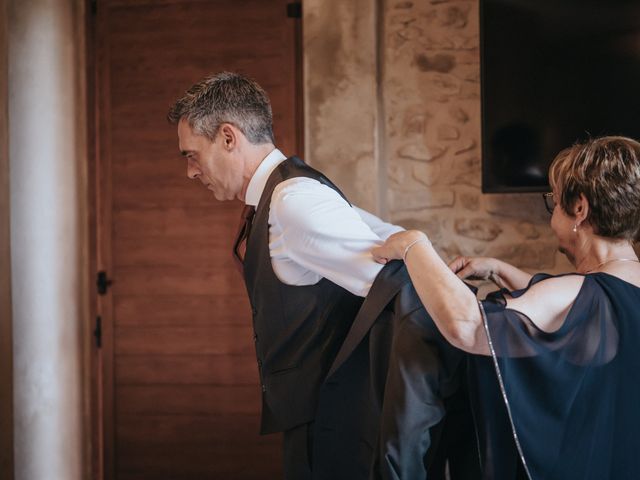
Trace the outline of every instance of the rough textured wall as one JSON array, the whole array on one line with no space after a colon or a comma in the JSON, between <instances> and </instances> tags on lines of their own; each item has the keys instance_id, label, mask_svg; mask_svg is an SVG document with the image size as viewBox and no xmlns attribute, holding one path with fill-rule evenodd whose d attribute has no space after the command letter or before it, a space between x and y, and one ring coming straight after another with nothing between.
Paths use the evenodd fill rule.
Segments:
<instances>
[{"instance_id":1,"label":"rough textured wall","mask_svg":"<svg viewBox=\"0 0 640 480\"><path fill-rule=\"evenodd\" d=\"M548 226L549 217L538 194L482 195L481 190L479 23L478 1L472 0L450 1L444 0L418 1L388 0L384 8L384 65L383 92L386 118L389 188L387 196L391 220L406 226L426 230L446 258L458 254L495 256L528 269L552 271L569 267L563 260L557 261L555 240Z\"/></svg>"},{"instance_id":2,"label":"rough textured wall","mask_svg":"<svg viewBox=\"0 0 640 480\"><path fill-rule=\"evenodd\" d=\"M377 119L375 6L373 0L354 0L350 1L330 0L304 0L303 29L304 33L305 155L307 161L333 179L354 204L371 211L377 211L377 182L378 176L376 142L376 123Z\"/></svg>"},{"instance_id":3,"label":"rough textured wall","mask_svg":"<svg viewBox=\"0 0 640 480\"><path fill-rule=\"evenodd\" d=\"M557 252L555 239L548 225L550 217L544 208L540 194L482 195L481 190L479 12L477 0L397 0L369 1L359 8L349 7L345 19L344 3L337 0L305 0L305 55L307 99L307 141L312 162L331 175L338 184L352 187L346 191L359 201L362 190L369 196L369 185L386 186L379 194L383 205L377 211L386 213L389 220L409 228L418 228L428 233L446 260L458 254L494 256L529 270L554 272L570 270L568 262ZM352 168L343 155L343 141L353 139L357 143L367 140L370 122L382 124L382 141L371 143L374 153L362 148L358 151L361 165L386 165L386 177L373 182L369 179L375 169L361 171ZM351 58L361 58L363 47L372 35L379 40L380 55L371 54L371 61L380 58L382 75L373 89L370 82L376 82L375 67L360 68L363 64L350 65ZM335 36L336 24L366 25L363 30L351 29L350 35ZM341 123L348 111L348 118L362 118L367 127L360 131L353 122ZM340 90L339 101L334 87L322 89L318 85L341 85L353 87ZM356 21L361 12L368 20L372 11L381 21ZM383 162L372 163L377 154L383 156ZM372 108L378 100L382 100L382 108ZM331 104L336 101L340 102L341 110ZM317 46L327 44L324 51Z\"/></svg>"}]
</instances>

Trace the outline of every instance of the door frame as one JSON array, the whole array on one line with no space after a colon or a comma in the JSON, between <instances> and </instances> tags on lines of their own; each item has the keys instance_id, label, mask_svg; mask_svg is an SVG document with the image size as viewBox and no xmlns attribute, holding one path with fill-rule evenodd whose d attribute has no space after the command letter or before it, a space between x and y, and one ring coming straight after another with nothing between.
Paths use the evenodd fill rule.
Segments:
<instances>
[{"instance_id":1,"label":"door frame","mask_svg":"<svg viewBox=\"0 0 640 480\"><path fill-rule=\"evenodd\" d=\"M113 478L113 427L106 422L105 418L113 418L112 375L109 362L102 362L105 356L113 355L113 340L112 333L104 321L98 325L98 319L111 315L111 295L98 295L96 286L97 272L102 271L110 272L110 258L109 254L111 233L110 221L111 192L109 188L111 181L108 162L102 160L108 157L108 142L102 141L109 128L99 130L101 113L109 108L109 103L104 100L108 91L108 72L102 66L109 63L102 60L107 53L101 42L105 22L99 22L98 8L107 13L109 7L96 0L85 0L87 37L86 45L88 125L87 162L89 197L89 236L90 250L89 275L93 287L90 291L90 319L94 338L91 344L90 367L92 381L90 390L91 404L91 439L92 479L100 480Z\"/></svg>"}]
</instances>

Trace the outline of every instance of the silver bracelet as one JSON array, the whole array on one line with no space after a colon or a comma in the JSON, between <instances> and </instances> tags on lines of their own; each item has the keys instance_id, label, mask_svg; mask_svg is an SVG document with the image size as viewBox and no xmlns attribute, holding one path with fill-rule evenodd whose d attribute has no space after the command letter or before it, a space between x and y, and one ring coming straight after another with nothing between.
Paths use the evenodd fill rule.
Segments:
<instances>
[{"instance_id":1,"label":"silver bracelet","mask_svg":"<svg viewBox=\"0 0 640 480\"><path fill-rule=\"evenodd\" d=\"M431 241L427 238L425 237L421 237L413 241L405 248L402 258L405 263L406 261L406 257L410 249L415 245L419 243L424 242L427 244L431 245Z\"/></svg>"}]
</instances>

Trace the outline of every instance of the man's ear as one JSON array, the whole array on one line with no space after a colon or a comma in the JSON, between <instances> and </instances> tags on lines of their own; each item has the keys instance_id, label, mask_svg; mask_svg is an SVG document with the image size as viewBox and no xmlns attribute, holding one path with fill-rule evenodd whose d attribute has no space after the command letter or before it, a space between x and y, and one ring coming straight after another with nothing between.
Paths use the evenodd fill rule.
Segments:
<instances>
[{"instance_id":1,"label":"man's ear","mask_svg":"<svg viewBox=\"0 0 640 480\"><path fill-rule=\"evenodd\" d=\"M585 221L588 216L590 207L588 201L582 192L579 197L576 201L573 208L575 217L578 225Z\"/></svg>"},{"instance_id":2,"label":"man's ear","mask_svg":"<svg viewBox=\"0 0 640 480\"><path fill-rule=\"evenodd\" d=\"M237 145L238 138L237 137L237 133L232 125L228 123L223 123L220 127L219 133L224 147L230 151Z\"/></svg>"}]
</instances>

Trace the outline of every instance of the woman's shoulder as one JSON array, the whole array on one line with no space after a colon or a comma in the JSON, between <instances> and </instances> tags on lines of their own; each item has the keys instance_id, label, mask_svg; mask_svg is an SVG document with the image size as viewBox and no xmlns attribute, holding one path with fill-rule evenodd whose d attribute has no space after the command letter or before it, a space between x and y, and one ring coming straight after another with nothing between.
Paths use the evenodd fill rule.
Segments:
<instances>
[{"instance_id":1,"label":"woman's shoulder","mask_svg":"<svg viewBox=\"0 0 640 480\"><path fill-rule=\"evenodd\" d=\"M627 272L610 272L602 271L600 272L595 272L587 275L588 278L592 278L600 284L608 286L609 288L618 291L627 290L640 295L640 272L631 272L630 274Z\"/></svg>"},{"instance_id":2,"label":"woman's shoulder","mask_svg":"<svg viewBox=\"0 0 640 480\"><path fill-rule=\"evenodd\" d=\"M565 273L556 275L546 274L537 274L533 276L526 290L533 291L539 291L543 292L548 291L552 291L556 289L560 289L564 291L571 291L577 294L588 275L576 273Z\"/></svg>"},{"instance_id":3,"label":"woman's shoulder","mask_svg":"<svg viewBox=\"0 0 640 480\"><path fill-rule=\"evenodd\" d=\"M625 275L624 273L599 271L585 274L573 273L567 273L554 275L543 273L534 275L529 284L525 289L515 292L511 292L513 297L517 297L522 295L531 291L544 293L548 291L552 291L557 288L569 293L574 292L576 296L583 290L583 285L586 281L591 287L588 293L590 295L595 295L599 289L604 293L603 289L598 287L607 286L608 292L629 290L634 292L640 294L640 275Z\"/></svg>"},{"instance_id":4,"label":"woman's shoulder","mask_svg":"<svg viewBox=\"0 0 640 480\"><path fill-rule=\"evenodd\" d=\"M561 275L535 275L526 289L505 296L506 308L518 311L525 315L539 328L544 331L551 332L560 328L582 290L586 279L585 275L577 274L565 274Z\"/></svg>"},{"instance_id":5,"label":"woman's shoulder","mask_svg":"<svg viewBox=\"0 0 640 480\"><path fill-rule=\"evenodd\" d=\"M546 332L555 332L564 325L567 318L586 315L603 302L623 302L630 301L636 303L640 300L640 288L636 283L607 272L596 272L588 274L568 273L554 275L543 273L534 275L526 288L510 292L503 289L487 296L489 310L503 309L519 314L539 329Z\"/></svg>"},{"instance_id":6,"label":"woman's shoulder","mask_svg":"<svg viewBox=\"0 0 640 480\"><path fill-rule=\"evenodd\" d=\"M526 295L530 297L555 293L557 290L569 295L573 292L577 295L580 290L585 279L586 275L575 273L549 274L547 273L537 273L532 276L527 286L522 289L511 291L504 289L498 292L495 292L491 295L503 297L511 299L515 299Z\"/></svg>"}]
</instances>

